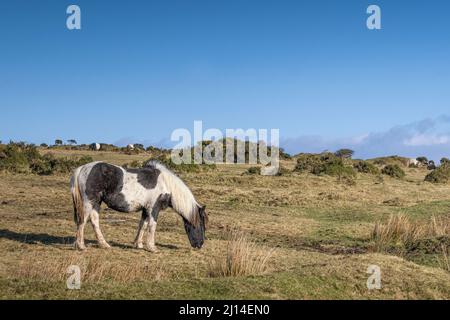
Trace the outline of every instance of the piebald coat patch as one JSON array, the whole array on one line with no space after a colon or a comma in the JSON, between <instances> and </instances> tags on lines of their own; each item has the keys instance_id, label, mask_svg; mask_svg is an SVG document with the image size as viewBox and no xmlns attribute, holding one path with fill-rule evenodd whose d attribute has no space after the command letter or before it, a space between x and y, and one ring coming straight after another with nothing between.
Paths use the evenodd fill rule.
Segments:
<instances>
[{"instance_id":1,"label":"piebald coat patch","mask_svg":"<svg viewBox=\"0 0 450 320\"><path fill-rule=\"evenodd\" d=\"M76 245L79 249L84 249L84 227L86 223L90 219L100 246L109 247L104 238L99 226L99 214L101 203L105 203L109 208L125 213L143 211L135 242L136 248L143 248L143 235L146 230L148 237L146 245L148 250L156 251L154 237L158 215L161 210L170 207L182 216L185 225L185 229L192 247L201 248L205 238L205 225L207 221L207 216L204 206L199 206L192 193L182 180L160 163L151 161L141 169L127 169L114 165L102 162L95 162L87 164L76 169L71 179L71 189L74 206L75 220L78 226Z\"/></svg>"}]
</instances>

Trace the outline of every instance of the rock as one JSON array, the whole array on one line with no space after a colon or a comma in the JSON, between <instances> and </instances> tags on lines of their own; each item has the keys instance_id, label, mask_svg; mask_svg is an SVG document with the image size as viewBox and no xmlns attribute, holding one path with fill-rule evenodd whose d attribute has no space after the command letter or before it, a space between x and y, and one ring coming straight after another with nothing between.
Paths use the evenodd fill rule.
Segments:
<instances>
[{"instance_id":1,"label":"rock","mask_svg":"<svg viewBox=\"0 0 450 320\"><path fill-rule=\"evenodd\" d=\"M279 171L279 167L277 166L272 166L268 167L262 167L261 170L261 175L264 176L273 176L278 175Z\"/></svg>"}]
</instances>

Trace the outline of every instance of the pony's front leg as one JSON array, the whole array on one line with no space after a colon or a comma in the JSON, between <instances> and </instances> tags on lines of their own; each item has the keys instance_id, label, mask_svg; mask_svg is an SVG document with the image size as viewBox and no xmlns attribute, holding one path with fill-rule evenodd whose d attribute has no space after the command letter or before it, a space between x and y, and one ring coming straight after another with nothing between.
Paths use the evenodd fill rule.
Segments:
<instances>
[{"instance_id":1,"label":"pony's front leg","mask_svg":"<svg viewBox=\"0 0 450 320\"><path fill-rule=\"evenodd\" d=\"M143 247L143 239L144 231L146 230L149 223L149 215L147 209L143 208L142 213L141 220L139 225L138 230L134 243L135 248L140 249L144 248Z\"/></svg>"},{"instance_id":2,"label":"pony's front leg","mask_svg":"<svg viewBox=\"0 0 450 320\"><path fill-rule=\"evenodd\" d=\"M152 207L148 225L148 234L146 246L148 251L154 252L158 252L158 251L155 245L155 237L157 222L158 217L160 210L163 210L169 206L170 195L166 194L159 195L157 200Z\"/></svg>"},{"instance_id":3,"label":"pony's front leg","mask_svg":"<svg viewBox=\"0 0 450 320\"><path fill-rule=\"evenodd\" d=\"M148 251L156 253L158 251L155 244L155 236L157 223L153 216L153 214L150 218L150 220L148 226L148 235L147 239L146 248Z\"/></svg>"}]
</instances>

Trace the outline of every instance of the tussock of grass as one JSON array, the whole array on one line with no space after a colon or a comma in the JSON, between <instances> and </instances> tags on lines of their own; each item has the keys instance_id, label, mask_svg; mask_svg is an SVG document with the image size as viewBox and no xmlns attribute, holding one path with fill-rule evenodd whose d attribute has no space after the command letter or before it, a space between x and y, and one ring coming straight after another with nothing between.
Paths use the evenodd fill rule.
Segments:
<instances>
[{"instance_id":1,"label":"tussock of grass","mask_svg":"<svg viewBox=\"0 0 450 320\"><path fill-rule=\"evenodd\" d=\"M69 276L68 271L68 267L74 265L80 267L82 283L94 283L107 280L122 283L127 283L140 280L159 280L167 277L161 265L152 263L148 264L143 261L138 263L128 264L118 264L106 257L98 256L93 256L85 257L77 253L75 253L68 257L63 257L51 260L42 261L37 256L33 258L29 257L21 261L10 277L15 278L26 278L31 280L50 281L66 281Z\"/></svg>"},{"instance_id":2,"label":"tussock of grass","mask_svg":"<svg viewBox=\"0 0 450 320\"><path fill-rule=\"evenodd\" d=\"M405 214L398 214L396 215L391 215L386 223L379 222L375 224L372 234L372 239L374 242L374 249L379 252L396 252L401 254L416 251L434 251L438 256L439 265L446 270L450 270L449 265L448 251L450 231L450 219L442 217L433 216L429 221L411 221Z\"/></svg>"},{"instance_id":3,"label":"tussock of grass","mask_svg":"<svg viewBox=\"0 0 450 320\"><path fill-rule=\"evenodd\" d=\"M443 244L441 246L441 252L436 257L439 267L449 272L450 272L450 251L449 247Z\"/></svg>"},{"instance_id":4,"label":"tussock of grass","mask_svg":"<svg viewBox=\"0 0 450 320\"><path fill-rule=\"evenodd\" d=\"M238 276L259 275L267 272L267 264L274 251L267 248L259 247L254 243L248 239L244 232L234 230L229 232L228 237L229 237L226 254L216 258L210 263L209 270L209 276L214 277L229 277Z\"/></svg>"}]
</instances>

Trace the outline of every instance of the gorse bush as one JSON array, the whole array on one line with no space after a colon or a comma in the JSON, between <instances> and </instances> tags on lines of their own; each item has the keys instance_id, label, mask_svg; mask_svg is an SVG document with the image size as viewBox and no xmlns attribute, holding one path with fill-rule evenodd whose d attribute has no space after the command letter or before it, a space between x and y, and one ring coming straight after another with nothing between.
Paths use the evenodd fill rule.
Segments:
<instances>
[{"instance_id":1,"label":"gorse bush","mask_svg":"<svg viewBox=\"0 0 450 320\"><path fill-rule=\"evenodd\" d=\"M368 161L360 160L353 164L353 166L357 172L364 173L376 175L380 174L380 169Z\"/></svg>"},{"instance_id":2,"label":"gorse bush","mask_svg":"<svg viewBox=\"0 0 450 320\"><path fill-rule=\"evenodd\" d=\"M344 158L349 159L353 157L354 151L350 149L339 149L334 153L337 157L342 158Z\"/></svg>"},{"instance_id":3,"label":"gorse bush","mask_svg":"<svg viewBox=\"0 0 450 320\"><path fill-rule=\"evenodd\" d=\"M405 172L397 165L388 165L384 167L381 172L386 175L390 176L394 178L401 178L405 177Z\"/></svg>"},{"instance_id":4,"label":"gorse bush","mask_svg":"<svg viewBox=\"0 0 450 320\"><path fill-rule=\"evenodd\" d=\"M335 176L341 179L353 179L356 173L355 173L354 169L346 164L343 159L339 157L332 153L325 153L321 154L303 154L299 156L297 160L297 164L294 171L304 172L308 172L317 175L326 175Z\"/></svg>"},{"instance_id":5,"label":"gorse bush","mask_svg":"<svg viewBox=\"0 0 450 320\"><path fill-rule=\"evenodd\" d=\"M0 152L2 155L0 158L0 170L15 173L31 173L41 175L49 175L55 173L70 173L74 168L93 161L91 157L86 156L73 158L57 158L50 154L42 156L34 145L22 143L16 143L12 142L7 145L1 147Z\"/></svg>"},{"instance_id":6,"label":"gorse bush","mask_svg":"<svg viewBox=\"0 0 450 320\"><path fill-rule=\"evenodd\" d=\"M421 164L425 166L427 166L429 162L428 158L423 156L419 157L417 157L416 160Z\"/></svg>"},{"instance_id":7,"label":"gorse bush","mask_svg":"<svg viewBox=\"0 0 450 320\"><path fill-rule=\"evenodd\" d=\"M441 166L435 169L431 172L425 177L425 181L433 183L448 183L450 180L450 164L444 162Z\"/></svg>"},{"instance_id":8,"label":"gorse bush","mask_svg":"<svg viewBox=\"0 0 450 320\"><path fill-rule=\"evenodd\" d=\"M153 160L157 161L161 163L167 167L167 168L179 173L186 172L197 172L216 169L216 165L214 164L203 164L187 163L175 164L172 160L170 156L165 154L159 154L159 155L151 158L144 162L144 165L149 162Z\"/></svg>"},{"instance_id":9,"label":"gorse bush","mask_svg":"<svg viewBox=\"0 0 450 320\"><path fill-rule=\"evenodd\" d=\"M450 159L446 158L447 157L443 157L440 161L441 166L450 165Z\"/></svg>"},{"instance_id":10,"label":"gorse bush","mask_svg":"<svg viewBox=\"0 0 450 320\"><path fill-rule=\"evenodd\" d=\"M93 162L92 157L88 156L77 157L69 158L57 158L51 155L46 155L42 158L48 162L51 167L51 173L70 173L74 169L78 167L88 163Z\"/></svg>"},{"instance_id":11,"label":"gorse bush","mask_svg":"<svg viewBox=\"0 0 450 320\"><path fill-rule=\"evenodd\" d=\"M409 159L407 158L394 155L395 156L391 156L376 158L371 160L375 163L374 164L382 166L387 165L396 165L400 166L407 167L409 163Z\"/></svg>"},{"instance_id":12,"label":"gorse bush","mask_svg":"<svg viewBox=\"0 0 450 320\"><path fill-rule=\"evenodd\" d=\"M300 154L297 159L297 163L294 170L296 171L303 172L307 172L311 173L314 169L316 167L320 165L321 163L321 155L317 154Z\"/></svg>"},{"instance_id":13,"label":"gorse bush","mask_svg":"<svg viewBox=\"0 0 450 320\"><path fill-rule=\"evenodd\" d=\"M36 148L32 146L28 145L24 143L14 143L12 142L7 145L2 145L0 151L1 155L0 160L0 170L18 173L27 173L31 172L30 168L29 163L36 155L35 151L37 152Z\"/></svg>"},{"instance_id":14,"label":"gorse bush","mask_svg":"<svg viewBox=\"0 0 450 320\"><path fill-rule=\"evenodd\" d=\"M141 161L135 160L130 163L128 163L121 165L125 168L141 168L143 167L143 163Z\"/></svg>"},{"instance_id":15,"label":"gorse bush","mask_svg":"<svg viewBox=\"0 0 450 320\"><path fill-rule=\"evenodd\" d=\"M208 163L220 162L227 163L244 163L251 164L249 163L261 164L265 161L261 161L262 157L267 158L271 158L272 154L278 151L279 157L281 159L289 159L292 157L282 149L269 146L261 142L255 143L248 141L239 140L239 139L226 138L215 141L205 140L198 142L198 144L192 148L184 149L183 152L187 152L191 154L193 160L196 154L200 155L202 159Z\"/></svg>"}]
</instances>

